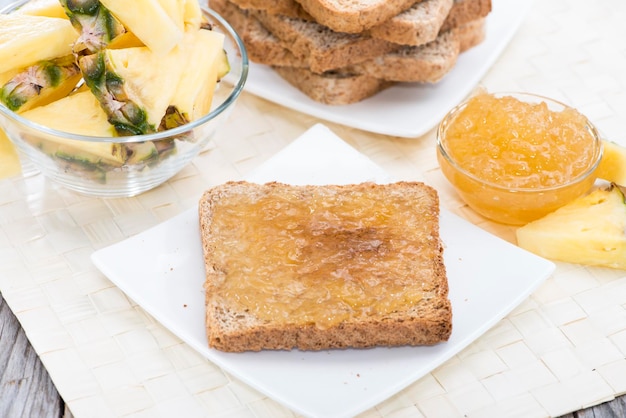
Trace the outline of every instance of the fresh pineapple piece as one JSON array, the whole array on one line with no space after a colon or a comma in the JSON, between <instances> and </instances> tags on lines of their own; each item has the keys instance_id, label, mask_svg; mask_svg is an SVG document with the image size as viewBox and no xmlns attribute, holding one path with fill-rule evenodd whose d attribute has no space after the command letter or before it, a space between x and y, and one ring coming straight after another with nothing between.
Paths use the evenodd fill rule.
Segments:
<instances>
[{"instance_id":1,"label":"fresh pineapple piece","mask_svg":"<svg viewBox=\"0 0 626 418\"><path fill-rule=\"evenodd\" d=\"M120 49L127 48L140 47L145 46L142 41L138 38L131 32L127 31L114 39L111 42L106 48L113 49Z\"/></svg>"},{"instance_id":2,"label":"fresh pineapple piece","mask_svg":"<svg viewBox=\"0 0 626 418\"><path fill-rule=\"evenodd\" d=\"M198 0L178 0L182 3L183 11L183 20L185 27L185 31L198 30L201 26L203 19L202 11Z\"/></svg>"},{"instance_id":3,"label":"fresh pineapple piece","mask_svg":"<svg viewBox=\"0 0 626 418\"><path fill-rule=\"evenodd\" d=\"M44 106L41 106L21 114L21 116L43 126L53 129L80 135L103 137L112 137L117 136L114 127L107 121L107 116L100 106L98 101L88 90L73 94ZM84 142L86 146L90 144L94 145L96 150L100 148L101 144L108 150L102 155L111 155L109 144L91 143ZM68 141L73 145L77 141ZM99 151L95 154L101 154Z\"/></svg>"},{"instance_id":4,"label":"fresh pineapple piece","mask_svg":"<svg viewBox=\"0 0 626 418\"><path fill-rule=\"evenodd\" d=\"M224 35L211 30L198 30L186 34L184 54L188 61L183 74L180 79L165 122L165 129L169 129L199 118L210 111L212 100L218 79L218 71L221 67L224 41Z\"/></svg>"},{"instance_id":5,"label":"fresh pineapple piece","mask_svg":"<svg viewBox=\"0 0 626 418\"><path fill-rule=\"evenodd\" d=\"M0 86L2 86L5 84L14 77L20 72L20 69L13 69L15 70L11 70L4 73L0 73Z\"/></svg>"},{"instance_id":6,"label":"fresh pineapple piece","mask_svg":"<svg viewBox=\"0 0 626 418\"><path fill-rule=\"evenodd\" d=\"M21 172L21 166L17 152L4 131L0 127L0 180L17 174Z\"/></svg>"},{"instance_id":7,"label":"fresh pineapple piece","mask_svg":"<svg viewBox=\"0 0 626 418\"><path fill-rule=\"evenodd\" d=\"M607 188L600 188L562 207L540 219L519 228L516 233L518 246L539 255L553 260L597 266L626 269L626 204L623 190L614 184Z\"/></svg>"},{"instance_id":8,"label":"fresh pineapple piece","mask_svg":"<svg viewBox=\"0 0 626 418\"><path fill-rule=\"evenodd\" d=\"M125 26L105 7L97 0L59 0L66 14L69 18L73 26L80 35L73 48L75 53L86 54L94 53L105 48L117 38L125 34L126 30Z\"/></svg>"},{"instance_id":9,"label":"fresh pineapple piece","mask_svg":"<svg viewBox=\"0 0 626 418\"><path fill-rule=\"evenodd\" d=\"M619 185L626 186L626 148L614 142L603 140L603 155L597 170L598 177L607 181L619 184Z\"/></svg>"},{"instance_id":10,"label":"fresh pineapple piece","mask_svg":"<svg viewBox=\"0 0 626 418\"><path fill-rule=\"evenodd\" d=\"M154 52L161 55L167 54L183 39L183 30L168 15L160 3L160 0L101 0L101 4L105 6L127 29L133 33L149 48Z\"/></svg>"},{"instance_id":11,"label":"fresh pineapple piece","mask_svg":"<svg viewBox=\"0 0 626 418\"><path fill-rule=\"evenodd\" d=\"M40 62L26 68L16 74L0 87L0 102L4 103L10 110L20 113L41 105L45 105L66 96L74 89L81 78L81 74L72 54L58 59Z\"/></svg>"},{"instance_id":12,"label":"fresh pineapple piece","mask_svg":"<svg viewBox=\"0 0 626 418\"><path fill-rule=\"evenodd\" d=\"M14 70L24 68L37 62L65 56L72 53L72 45L76 40L78 36L68 19L64 19L11 13L13 14L0 14L0 74Z\"/></svg>"},{"instance_id":13,"label":"fresh pineapple piece","mask_svg":"<svg viewBox=\"0 0 626 418\"><path fill-rule=\"evenodd\" d=\"M23 117L43 126L58 130L87 136L110 137L116 136L113 126L108 123L106 115L95 98L90 91L84 91L23 113ZM109 167L120 167L128 160L128 149L122 144L110 142L79 141L50 136L45 138L36 138L25 135L23 139L58 161L65 163L71 163L89 171L98 171L101 175L105 175L102 171Z\"/></svg>"},{"instance_id":14,"label":"fresh pineapple piece","mask_svg":"<svg viewBox=\"0 0 626 418\"><path fill-rule=\"evenodd\" d=\"M187 61L181 55L182 48L176 48L164 57L145 47L112 50L108 49L80 58L79 63L85 82L98 100L108 116L109 121L120 135L131 135L152 133L157 131L164 115L174 96L177 85Z\"/></svg>"},{"instance_id":15,"label":"fresh pineapple piece","mask_svg":"<svg viewBox=\"0 0 626 418\"><path fill-rule=\"evenodd\" d=\"M63 7L58 0L30 0L13 12L13 13L40 16L59 18L67 19L68 18Z\"/></svg>"},{"instance_id":16,"label":"fresh pineapple piece","mask_svg":"<svg viewBox=\"0 0 626 418\"><path fill-rule=\"evenodd\" d=\"M170 17L181 31L191 31L198 30L202 22L202 12L198 0L158 0L164 10Z\"/></svg>"}]
</instances>

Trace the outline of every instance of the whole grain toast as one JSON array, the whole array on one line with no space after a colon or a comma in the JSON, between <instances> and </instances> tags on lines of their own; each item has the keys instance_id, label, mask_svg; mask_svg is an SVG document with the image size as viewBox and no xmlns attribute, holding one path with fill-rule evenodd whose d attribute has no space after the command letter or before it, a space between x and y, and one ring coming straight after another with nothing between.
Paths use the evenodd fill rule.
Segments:
<instances>
[{"instance_id":1,"label":"whole grain toast","mask_svg":"<svg viewBox=\"0 0 626 418\"><path fill-rule=\"evenodd\" d=\"M372 27L361 34L403 45L418 45L428 42L436 37L438 32L449 30L475 20L486 17L490 12L492 7L491 0L423 0L415 3L408 9ZM311 21L316 20L306 12L296 0L229 0L244 10L260 10L272 15L279 15Z\"/></svg>"},{"instance_id":2,"label":"whole grain toast","mask_svg":"<svg viewBox=\"0 0 626 418\"><path fill-rule=\"evenodd\" d=\"M388 20L392 17L406 10L416 3L416 0L353 0L349 1L341 0L297 0L305 11L311 15L317 22L338 32L353 33L360 33Z\"/></svg>"},{"instance_id":3,"label":"whole grain toast","mask_svg":"<svg viewBox=\"0 0 626 418\"><path fill-rule=\"evenodd\" d=\"M320 74L314 73L305 68L289 67L272 67L283 79L313 100L320 103L330 105L345 105L359 102L374 95L396 83L381 79L364 74L360 74L345 72L331 71Z\"/></svg>"},{"instance_id":4,"label":"whole grain toast","mask_svg":"<svg viewBox=\"0 0 626 418\"><path fill-rule=\"evenodd\" d=\"M379 24L369 29L368 34L372 37L403 45L418 46L435 40L441 31L441 28L450 11L454 4L454 0L422 0L404 11L386 21Z\"/></svg>"},{"instance_id":5,"label":"whole grain toast","mask_svg":"<svg viewBox=\"0 0 626 418\"><path fill-rule=\"evenodd\" d=\"M209 346L222 351L234 352L267 350L321 350L337 348L436 344L448 340L452 331L452 309L448 296L448 285L439 230L439 200L435 190L420 182L400 182L382 185L371 183L318 186L295 186L279 183L256 184L247 182L230 182L207 190L199 201L199 218L206 273L206 325Z\"/></svg>"},{"instance_id":6,"label":"whole grain toast","mask_svg":"<svg viewBox=\"0 0 626 418\"><path fill-rule=\"evenodd\" d=\"M251 15L258 19L264 27L272 33L278 40L296 56L300 58L306 58L309 62L310 69L315 72L322 72L339 68L367 60L399 48L400 45L365 35L336 32L316 22L300 19L274 15L261 11L248 11Z\"/></svg>"},{"instance_id":7,"label":"whole grain toast","mask_svg":"<svg viewBox=\"0 0 626 418\"><path fill-rule=\"evenodd\" d=\"M455 0L454 4L449 13L441 28L442 31L450 30L454 28L462 26L472 21L488 16L492 9L492 0Z\"/></svg>"}]
</instances>

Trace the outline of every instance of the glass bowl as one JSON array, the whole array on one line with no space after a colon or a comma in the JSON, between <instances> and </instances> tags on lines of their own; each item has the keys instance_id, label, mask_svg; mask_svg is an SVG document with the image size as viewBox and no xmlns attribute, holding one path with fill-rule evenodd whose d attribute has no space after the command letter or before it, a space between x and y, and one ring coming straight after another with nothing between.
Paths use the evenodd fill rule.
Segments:
<instances>
[{"instance_id":1,"label":"glass bowl","mask_svg":"<svg viewBox=\"0 0 626 418\"><path fill-rule=\"evenodd\" d=\"M602 156L602 142L595 127L585 117L569 106L549 98L527 93L482 93L494 108L483 110L472 116L463 113L472 97L452 109L439 124L437 132L437 158L443 174L470 208L484 217L503 224L522 225L542 217L589 191L596 179L596 170ZM544 166L568 160L563 155L580 155L586 155L584 161L577 162L576 170L567 168L567 164L558 164L558 169L549 168L553 180L525 184L520 178L539 176L535 171L549 171ZM543 107L544 111L519 115L503 104L505 100L515 100L536 110ZM511 124L506 130L492 120L492 114L501 112ZM512 151L503 151L502 135L507 136L507 144L517 140L521 147ZM470 168L463 154L481 154L482 159ZM571 129L568 122L562 123L561 117L573 113L579 122ZM494 167L498 167L505 158L515 164L494 175ZM563 142L558 138L567 138L567 132L576 132L580 139L569 144ZM487 133L476 134L475 129L484 129ZM521 172L510 173L517 166ZM580 150L567 149L575 146Z\"/></svg>"},{"instance_id":2,"label":"glass bowl","mask_svg":"<svg viewBox=\"0 0 626 418\"><path fill-rule=\"evenodd\" d=\"M184 125L165 131L142 135L111 137L96 137L79 135L55 130L29 121L0 104L0 125L17 149L24 164L29 164L53 181L82 194L101 197L130 197L155 188L176 174L204 149L211 137L224 125L247 81L249 61L243 42L229 23L213 10L202 7L203 14L214 30L225 34L224 45L230 65L230 72L219 82L213 98L210 113ZM96 166L70 160L40 144L61 142L72 146L74 141L82 147L87 143L146 144L149 140L158 148L167 147L168 151L146 161ZM28 1L19 1L3 9L0 13L9 13Z\"/></svg>"}]
</instances>

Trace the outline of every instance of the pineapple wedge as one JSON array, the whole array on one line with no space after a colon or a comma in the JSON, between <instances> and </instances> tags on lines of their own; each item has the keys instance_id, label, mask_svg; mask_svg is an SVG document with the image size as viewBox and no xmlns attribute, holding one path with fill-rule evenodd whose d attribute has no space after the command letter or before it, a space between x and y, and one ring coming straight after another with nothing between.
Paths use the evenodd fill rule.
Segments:
<instances>
[{"instance_id":1,"label":"pineapple wedge","mask_svg":"<svg viewBox=\"0 0 626 418\"><path fill-rule=\"evenodd\" d=\"M107 137L112 137L117 136L114 128L107 120L107 116L101 108L97 99L93 96L89 90L83 90L51 103L28 111L21 114L21 116L38 124L54 129L80 135ZM82 115L78 119L76 115Z\"/></svg>"},{"instance_id":2,"label":"pineapple wedge","mask_svg":"<svg viewBox=\"0 0 626 418\"><path fill-rule=\"evenodd\" d=\"M516 233L518 245L522 248L549 259L573 263L622 269L626 269L626 203L623 190L614 184L607 188L600 188L562 207L540 219L519 228Z\"/></svg>"},{"instance_id":3,"label":"pineapple wedge","mask_svg":"<svg viewBox=\"0 0 626 418\"><path fill-rule=\"evenodd\" d=\"M81 79L81 73L72 55L53 60L40 62L28 67L12 76L6 83L0 84L0 102L4 103L10 110L20 113L41 105L45 105L68 95L75 87Z\"/></svg>"},{"instance_id":4,"label":"pineapple wedge","mask_svg":"<svg viewBox=\"0 0 626 418\"><path fill-rule=\"evenodd\" d=\"M185 26L185 31L195 30L199 29L203 21L203 17L201 8L198 0L180 0L184 11L183 14L183 22Z\"/></svg>"},{"instance_id":5,"label":"pineapple wedge","mask_svg":"<svg viewBox=\"0 0 626 418\"><path fill-rule=\"evenodd\" d=\"M110 122L120 135L131 135L152 133L157 131L163 117L175 94L177 84L174 80L179 80L187 62L181 54L182 48L176 48L164 56L156 54L146 47L119 49L106 49L95 54L81 57L79 63L85 82L99 102L107 115Z\"/></svg>"},{"instance_id":6,"label":"pineapple wedge","mask_svg":"<svg viewBox=\"0 0 626 418\"><path fill-rule=\"evenodd\" d=\"M0 14L0 74L13 70L24 68L37 62L65 56L72 53L72 45L76 40L78 36L68 19L63 19L12 13L13 14Z\"/></svg>"},{"instance_id":7,"label":"pineapple wedge","mask_svg":"<svg viewBox=\"0 0 626 418\"><path fill-rule=\"evenodd\" d=\"M101 108L99 103L90 91L83 91L66 97L45 106L41 106L23 113L23 117L41 125L58 130L82 135L108 137L116 136L114 128L107 120L107 116ZM83 142L54 137L50 137L36 142L28 136L24 136L24 139L54 158L90 165L122 166L127 159L127 149L121 144L109 142ZM76 115L81 115L77 119Z\"/></svg>"},{"instance_id":8,"label":"pineapple wedge","mask_svg":"<svg viewBox=\"0 0 626 418\"><path fill-rule=\"evenodd\" d=\"M40 16L59 18L67 19L68 18L63 7L58 0L30 0L12 13Z\"/></svg>"},{"instance_id":9,"label":"pineapple wedge","mask_svg":"<svg viewBox=\"0 0 626 418\"><path fill-rule=\"evenodd\" d=\"M214 31L205 29L186 33L187 40L183 43L186 48L184 53L188 61L177 87L175 95L171 102L171 108L165 118L163 129L170 129L199 118L209 112L213 96L219 77L218 71L221 66L221 57L223 53L224 35Z\"/></svg>"},{"instance_id":10,"label":"pineapple wedge","mask_svg":"<svg viewBox=\"0 0 626 418\"><path fill-rule=\"evenodd\" d=\"M117 38L126 33L126 28L119 20L115 18L107 8L102 6L99 0L58 0L76 30L80 35L73 47L75 53L87 54L94 53L105 48Z\"/></svg>"},{"instance_id":11,"label":"pineapple wedge","mask_svg":"<svg viewBox=\"0 0 626 418\"><path fill-rule=\"evenodd\" d=\"M198 0L158 0L161 6L180 30L184 32L198 30L202 20L202 14Z\"/></svg>"},{"instance_id":12,"label":"pineapple wedge","mask_svg":"<svg viewBox=\"0 0 626 418\"><path fill-rule=\"evenodd\" d=\"M101 0L100 3L106 7L127 29L133 33L149 48L154 52L161 55L168 54L174 47L180 43L183 37L183 31L166 12L161 5L160 0Z\"/></svg>"},{"instance_id":13,"label":"pineapple wedge","mask_svg":"<svg viewBox=\"0 0 626 418\"><path fill-rule=\"evenodd\" d=\"M619 184L619 185L626 186L626 148L614 142L603 140L603 155L599 165L597 173L598 177L607 181Z\"/></svg>"}]
</instances>

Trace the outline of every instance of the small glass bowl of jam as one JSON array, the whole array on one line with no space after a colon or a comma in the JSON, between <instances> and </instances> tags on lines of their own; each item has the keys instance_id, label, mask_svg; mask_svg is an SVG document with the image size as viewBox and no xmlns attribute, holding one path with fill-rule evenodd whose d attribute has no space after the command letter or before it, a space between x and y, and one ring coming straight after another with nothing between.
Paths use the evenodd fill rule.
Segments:
<instances>
[{"instance_id":1,"label":"small glass bowl of jam","mask_svg":"<svg viewBox=\"0 0 626 418\"><path fill-rule=\"evenodd\" d=\"M444 118L437 129L437 157L444 176L453 185L460 196L475 212L491 220L505 224L522 225L544 216L589 191L596 179L596 170L602 156L602 143L596 128L586 117L570 106L548 98L528 93L490 93L480 91L453 109Z\"/></svg>"}]
</instances>

